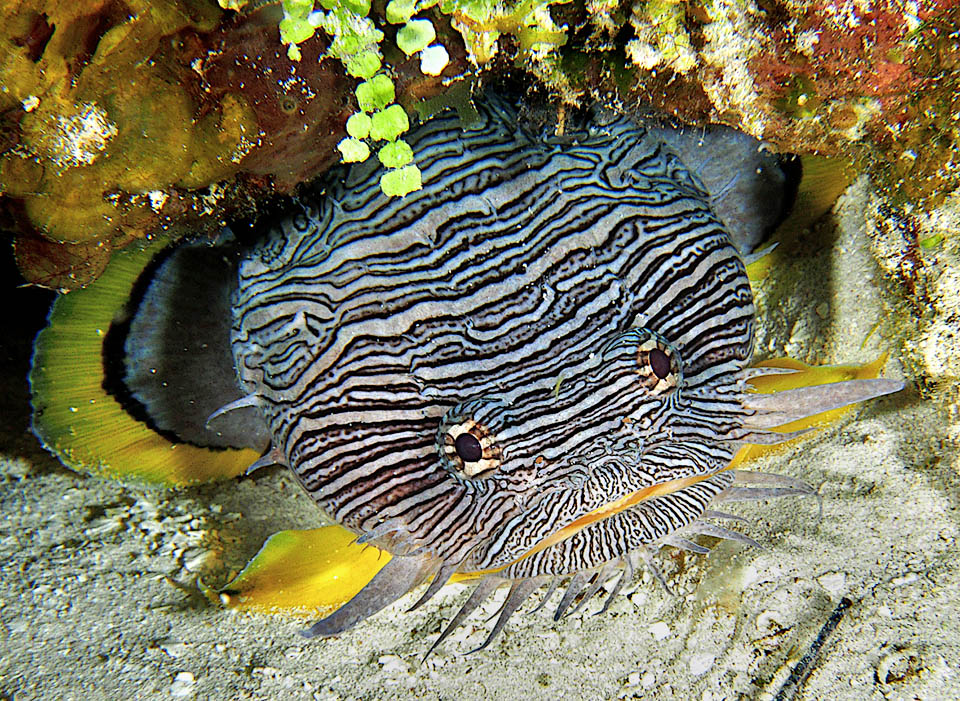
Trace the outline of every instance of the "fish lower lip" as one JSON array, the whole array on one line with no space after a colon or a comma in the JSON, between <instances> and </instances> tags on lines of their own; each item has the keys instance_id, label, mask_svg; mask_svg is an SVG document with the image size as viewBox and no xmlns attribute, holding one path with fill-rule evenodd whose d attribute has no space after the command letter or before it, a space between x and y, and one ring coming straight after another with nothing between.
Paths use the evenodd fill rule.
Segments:
<instances>
[{"instance_id":1,"label":"fish lower lip","mask_svg":"<svg viewBox=\"0 0 960 701\"><path fill-rule=\"evenodd\" d=\"M545 538L513 562L521 560L569 538L591 524L609 518L626 509L653 498L665 496L710 478L717 473L711 473L654 484L636 491L609 503L582 516Z\"/></svg>"}]
</instances>

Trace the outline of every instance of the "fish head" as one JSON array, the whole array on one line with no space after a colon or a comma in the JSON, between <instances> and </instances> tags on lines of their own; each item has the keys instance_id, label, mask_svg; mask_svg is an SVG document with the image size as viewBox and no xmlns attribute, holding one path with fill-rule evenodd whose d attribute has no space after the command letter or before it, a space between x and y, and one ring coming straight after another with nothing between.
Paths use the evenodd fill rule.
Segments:
<instances>
[{"instance_id":1,"label":"fish head","mask_svg":"<svg viewBox=\"0 0 960 701\"><path fill-rule=\"evenodd\" d=\"M719 472L737 451L727 437L745 413L738 395L753 342L753 307L744 268L735 250L718 237L711 243L693 237L678 240L677 250L702 248L711 263L700 283L714 295L700 302L696 325L683 313L688 300L677 294L653 305L640 280L680 276L654 269L631 279L606 271L582 286L563 285L564 268L553 259L525 268L534 285L513 277L489 283L478 301L457 293L408 286L407 294L395 298L367 291L384 288L386 276L360 271L352 289L312 282L313 291L290 303L297 290L284 287L273 304L262 302L243 318L239 363L263 403L278 446L303 485L329 517L373 544L399 556L420 553L468 572L501 568L522 559L585 518L603 522L599 515L641 490ZM326 307L316 301L320 291L359 303L365 294L372 299L352 316L335 317L345 305ZM577 250L573 243L554 256L606 255ZM638 544L625 540L619 557ZM558 564L552 569L579 568L580 563ZM596 533L615 524L599 523L590 530ZM274 278L303 276L287 271ZM410 298L426 300L412 307Z\"/></svg>"},{"instance_id":2,"label":"fish head","mask_svg":"<svg viewBox=\"0 0 960 701\"><path fill-rule=\"evenodd\" d=\"M749 414L742 401L751 327L746 327L743 348L723 358L699 358L696 338L681 337L676 343L650 328L637 327L599 336L594 350L558 363L552 380L523 384L502 395L490 394L456 404L445 413L437 429L434 450L443 470L468 493L476 506L465 521L476 525L468 537L469 552L461 552L466 570L487 571L507 567L588 527L602 541L604 529L617 527L607 518L637 502L639 494L661 495L724 470L738 451L734 437ZM638 546L632 539L607 539L617 558ZM558 562L547 569L553 574L569 574L582 568L582 563ZM474 514L494 514L496 518L473 518ZM684 346L695 362L684 361Z\"/></svg>"}]
</instances>

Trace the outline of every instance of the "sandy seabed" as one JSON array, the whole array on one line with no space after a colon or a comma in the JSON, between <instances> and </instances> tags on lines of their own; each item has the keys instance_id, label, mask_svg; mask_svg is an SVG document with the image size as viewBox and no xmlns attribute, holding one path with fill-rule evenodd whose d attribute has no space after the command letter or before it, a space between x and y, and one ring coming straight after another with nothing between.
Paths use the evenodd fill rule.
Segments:
<instances>
[{"instance_id":1,"label":"sandy seabed","mask_svg":"<svg viewBox=\"0 0 960 701\"><path fill-rule=\"evenodd\" d=\"M761 542L763 551L724 541L705 557L666 551L657 558L675 594L669 594L645 571L601 617L598 601L558 623L546 610L515 617L485 652L462 655L482 642L505 591L500 593L424 662L422 656L467 595L465 585L452 585L418 611L406 614L414 593L336 639L307 641L297 634L305 622L285 617L233 613L209 604L196 589L198 574L217 584L242 565L274 531L320 525L320 515L289 474L276 468L239 481L176 492L76 476L43 451L28 431L27 369L30 337L42 320L42 311L31 321L13 323L1 346L4 357L0 458L0 698L18 699L371 699L386 698L467 699L947 699L960 698L960 595L957 430L940 403L924 399L914 388L873 403L817 435L751 465L750 469L793 475L817 487L824 504L822 520L812 498L732 505L749 522L736 527ZM897 344L870 330L886 315L900 313L871 255L864 222L868 185L861 180L843 197L829 222L809 234L804 251L759 287L758 357L785 355L817 363L867 361ZM904 372L894 357L886 373L897 378ZM18 290L12 301L18 305L34 291Z\"/></svg>"}]
</instances>

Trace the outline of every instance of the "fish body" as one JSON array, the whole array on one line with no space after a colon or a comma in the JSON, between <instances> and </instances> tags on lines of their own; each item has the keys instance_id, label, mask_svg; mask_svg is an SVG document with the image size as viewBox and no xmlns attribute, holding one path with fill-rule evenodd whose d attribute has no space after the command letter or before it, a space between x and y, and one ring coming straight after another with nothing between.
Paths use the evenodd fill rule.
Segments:
<instances>
[{"instance_id":1,"label":"fish body","mask_svg":"<svg viewBox=\"0 0 960 701\"><path fill-rule=\"evenodd\" d=\"M112 345L124 348L115 383L155 428L181 441L263 451L263 461L287 464L327 517L394 556L354 598L310 629L309 635L332 635L358 622L432 577L422 603L453 575L478 576L480 583L441 640L500 583L513 587L488 642L535 588L568 582L557 616L579 596L584 603L618 570L622 586L639 560L666 543L703 553L691 538L699 533L754 542L713 522L729 517L712 507L722 502L813 492L803 482L727 469L744 443L777 443L794 435L775 432L778 425L898 389L892 380L855 380L771 395L752 395L748 379L784 370L751 368L755 312L743 255L781 209L776 162L747 142L733 178L688 140L623 116L596 113L557 134L554 128L522 129L514 105L490 96L478 101L479 122L465 128L452 114L431 118L409 137L426 185L401 200L383 196L374 165L357 165L302 196L296 210L251 248L181 247L155 266Z\"/></svg>"}]
</instances>

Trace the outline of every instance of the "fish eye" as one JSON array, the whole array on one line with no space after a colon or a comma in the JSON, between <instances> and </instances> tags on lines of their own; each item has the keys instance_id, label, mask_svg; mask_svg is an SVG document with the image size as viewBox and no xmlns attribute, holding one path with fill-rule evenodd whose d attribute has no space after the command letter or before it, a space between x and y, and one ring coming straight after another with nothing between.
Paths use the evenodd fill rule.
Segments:
<instances>
[{"instance_id":1,"label":"fish eye","mask_svg":"<svg viewBox=\"0 0 960 701\"><path fill-rule=\"evenodd\" d=\"M652 372L660 379L666 379L670 373L670 360L666 352L659 348L654 348L649 352L648 361Z\"/></svg>"},{"instance_id":2,"label":"fish eye","mask_svg":"<svg viewBox=\"0 0 960 701\"><path fill-rule=\"evenodd\" d=\"M682 382L682 368L678 351L666 338L651 330L644 328L636 328L614 337L603 349L604 358L610 362L625 363L639 378L641 385L653 395L665 395L675 390Z\"/></svg>"},{"instance_id":3,"label":"fish eye","mask_svg":"<svg viewBox=\"0 0 960 701\"><path fill-rule=\"evenodd\" d=\"M646 339L639 342L637 348L637 372L642 384L654 394L658 395L665 394L675 389L680 382L681 374L677 353L665 340L651 333Z\"/></svg>"},{"instance_id":4,"label":"fish eye","mask_svg":"<svg viewBox=\"0 0 960 701\"><path fill-rule=\"evenodd\" d=\"M493 476L502 463L502 452L491 429L478 421L461 405L448 413L441 425L437 437L437 448L447 470L460 480L469 481L478 481Z\"/></svg>"},{"instance_id":5,"label":"fish eye","mask_svg":"<svg viewBox=\"0 0 960 701\"><path fill-rule=\"evenodd\" d=\"M481 443L473 434L467 433L461 433L455 440L455 449L458 456L465 462L469 463L478 461L482 458L483 450Z\"/></svg>"}]
</instances>

